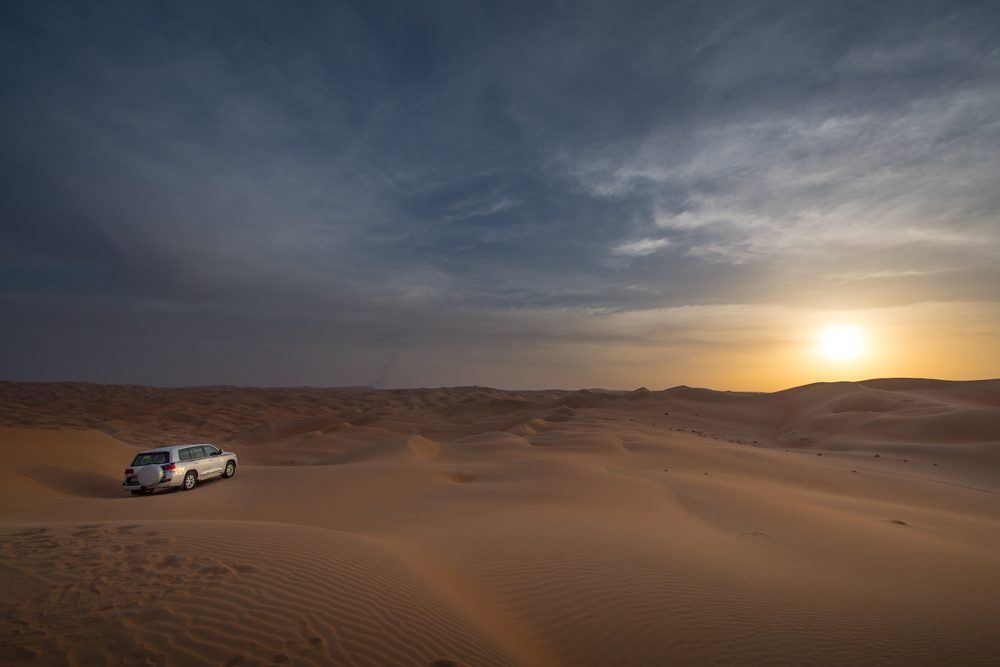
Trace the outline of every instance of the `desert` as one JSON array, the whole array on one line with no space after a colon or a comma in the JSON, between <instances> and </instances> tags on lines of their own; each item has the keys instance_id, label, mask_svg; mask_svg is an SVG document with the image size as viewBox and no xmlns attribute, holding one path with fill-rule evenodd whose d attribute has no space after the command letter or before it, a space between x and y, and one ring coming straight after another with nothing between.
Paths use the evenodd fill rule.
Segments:
<instances>
[{"instance_id":1,"label":"desert","mask_svg":"<svg viewBox=\"0 0 1000 667\"><path fill-rule=\"evenodd\" d=\"M464 1L308 0L276 2L5 0L0 14L0 666L629 667L1000 667L1000 1L906 2L768 0Z\"/></svg>"},{"instance_id":2,"label":"desert","mask_svg":"<svg viewBox=\"0 0 1000 667\"><path fill-rule=\"evenodd\" d=\"M813 384L771 393L724 392L680 386L660 391L505 391L479 387L403 390L211 387L180 389L77 383L0 383L0 447L3 454L0 528L2 532L0 658L3 664L322 665L658 665L662 664L991 665L1000 651L1000 381L881 380ZM121 489L122 470L140 449L182 442L214 442L239 453L240 467L234 479L207 481L193 490L132 497Z\"/></svg>"}]
</instances>

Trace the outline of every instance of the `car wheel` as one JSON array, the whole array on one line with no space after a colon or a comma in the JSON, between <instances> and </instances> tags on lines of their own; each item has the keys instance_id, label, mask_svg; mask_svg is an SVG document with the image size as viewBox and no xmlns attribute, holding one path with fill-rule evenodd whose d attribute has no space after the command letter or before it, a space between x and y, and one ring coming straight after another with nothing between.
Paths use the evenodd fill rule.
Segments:
<instances>
[{"instance_id":1,"label":"car wheel","mask_svg":"<svg viewBox=\"0 0 1000 667\"><path fill-rule=\"evenodd\" d=\"M236 466L235 462L229 461L226 465L222 477L227 479L233 477L234 473L235 475Z\"/></svg>"},{"instance_id":2,"label":"car wheel","mask_svg":"<svg viewBox=\"0 0 1000 667\"><path fill-rule=\"evenodd\" d=\"M193 471L188 471L183 479L182 490L188 491L192 489L196 486L197 482L197 474Z\"/></svg>"},{"instance_id":3,"label":"car wheel","mask_svg":"<svg viewBox=\"0 0 1000 667\"><path fill-rule=\"evenodd\" d=\"M155 488L145 488L147 489L142 489L139 493L143 495L151 495L155 492Z\"/></svg>"}]
</instances>

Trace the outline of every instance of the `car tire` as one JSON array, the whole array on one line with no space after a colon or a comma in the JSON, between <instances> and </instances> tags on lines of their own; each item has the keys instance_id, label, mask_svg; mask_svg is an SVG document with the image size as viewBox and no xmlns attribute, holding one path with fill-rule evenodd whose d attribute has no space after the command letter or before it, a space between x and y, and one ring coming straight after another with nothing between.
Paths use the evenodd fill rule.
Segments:
<instances>
[{"instance_id":1,"label":"car tire","mask_svg":"<svg viewBox=\"0 0 1000 667\"><path fill-rule=\"evenodd\" d=\"M227 461L222 477L226 479L233 477L236 471L236 465L234 461Z\"/></svg>"},{"instance_id":2,"label":"car tire","mask_svg":"<svg viewBox=\"0 0 1000 667\"><path fill-rule=\"evenodd\" d=\"M185 491L189 491L193 489L197 484L197 474L193 471L188 471L185 475L181 488Z\"/></svg>"}]
</instances>

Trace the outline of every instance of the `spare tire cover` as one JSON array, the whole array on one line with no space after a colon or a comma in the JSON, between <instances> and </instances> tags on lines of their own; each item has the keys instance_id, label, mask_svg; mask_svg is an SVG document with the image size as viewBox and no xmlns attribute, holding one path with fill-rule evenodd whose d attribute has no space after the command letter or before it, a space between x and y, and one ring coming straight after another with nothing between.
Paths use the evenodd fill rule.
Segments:
<instances>
[{"instance_id":1,"label":"spare tire cover","mask_svg":"<svg viewBox=\"0 0 1000 667\"><path fill-rule=\"evenodd\" d=\"M146 465L138 469L137 477L139 482L142 486L152 486L156 484L162 479L163 473L162 469L157 465Z\"/></svg>"}]
</instances>

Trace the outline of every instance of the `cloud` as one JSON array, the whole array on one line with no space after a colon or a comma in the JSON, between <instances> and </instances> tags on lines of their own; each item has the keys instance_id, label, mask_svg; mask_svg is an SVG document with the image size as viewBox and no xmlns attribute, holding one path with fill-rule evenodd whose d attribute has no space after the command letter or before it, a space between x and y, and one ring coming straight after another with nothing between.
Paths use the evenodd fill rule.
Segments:
<instances>
[{"instance_id":1,"label":"cloud","mask_svg":"<svg viewBox=\"0 0 1000 667\"><path fill-rule=\"evenodd\" d=\"M647 238L635 241L623 243L615 247L612 252L616 255L634 257L644 256L652 254L669 246L671 242L666 238Z\"/></svg>"},{"instance_id":2,"label":"cloud","mask_svg":"<svg viewBox=\"0 0 1000 667\"><path fill-rule=\"evenodd\" d=\"M498 213L518 206L521 202L509 196L498 196L494 194L488 195L474 195L449 206L447 218L451 220L460 220L474 218L488 217Z\"/></svg>"},{"instance_id":3,"label":"cloud","mask_svg":"<svg viewBox=\"0 0 1000 667\"><path fill-rule=\"evenodd\" d=\"M844 265L869 265L874 273L890 252L895 265L905 261L913 272L986 269L1000 260L1000 228L994 223L1000 202L990 176L1000 170L1000 158L993 148L1000 145L1000 126L988 116L1000 102L1000 85L978 81L965 89L908 100L895 109L834 115L821 107L808 114L783 112L767 120L702 126L686 140L678 139L670 129L651 135L642 150L610 167L576 168L586 186L597 195L646 197L656 211L650 228L670 231L686 255L721 264L768 262L775 268L793 266L810 256L809 270L817 277L843 270Z\"/></svg>"}]
</instances>

